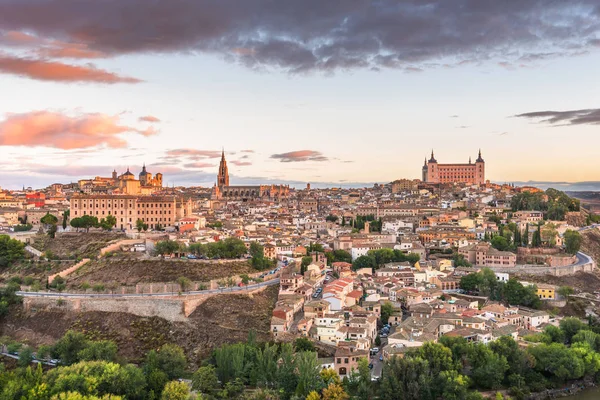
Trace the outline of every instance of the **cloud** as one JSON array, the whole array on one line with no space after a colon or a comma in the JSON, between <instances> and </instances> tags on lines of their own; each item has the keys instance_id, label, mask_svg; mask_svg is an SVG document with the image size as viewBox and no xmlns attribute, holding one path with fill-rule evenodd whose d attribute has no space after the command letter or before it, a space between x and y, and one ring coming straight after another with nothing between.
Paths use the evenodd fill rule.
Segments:
<instances>
[{"instance_id":1,"label":"cloud","mask_svg":"<svg viewBox=\"0 0 600 400\"><path fill-rule=\"evenodd\" d=\"M328 161L328 158L324 156L320 152L311 150L301 150L285 153L277 154L273 154L270 158L279 160L282 162L295 162L316 161L320 162L324 161Z\"/></svg>"},{"instance_id":2,"label":"cloud","mask_svg":"<svg viewBox=\"0 0 600 400\"><path fill-rule=\"evenodd\" d=\"M90 50L113 56L136 53L209 53L254 69L275 69L293 73L316 71L332 72L340 70L393 68L408 72L441 66L451 67L493 61L519 64L522 60L534 62L554 57L573 56L598 46L597 40L600 29L600 13L597 0L545 1L534 0L512 1L432 0L353 0L333 2L319 0L273 1L269 0L219 1L124 0L109 2L89 2L81 8L79 0L51 0L43 1L3 0L0 4L0 31L33 33L40 37L84 45Z\"/></svg>"},{"instance_id":3,"label":"cloud","mask_svg":"<svg viewBox=\"0 0 600 400\"><path fill-rule=\"evenodd\" d=\"M184 157L208 159L213 158L217 158L221 157L221 151L204 150L192 149L175 149L166 151L166 157L172 158L175 157Z\"/></svg>"},{"instance_id":4,"label":"cloud","mask_svg":"<svg viewBox=\"0 0 600 400\"><path fill-rule=\"evenodd\" d=\"M67 43L55 41L50 47L43 47L38 49L36 53L39 57L78 59L89 59L106 58L107 54L103 52L89 49L88 45L75 43Z\"/></svg>"},{"instance_id":5,"label":"cloud","mask_svg":"<svg viewBox=\"0 0 600 400\"><path fill-rule=\"evenodd\" d=\"M39 59L25 58L0 53L0 73L9 74L40 80L62 82L88 82L109 84L122 83L138 83L142 81L135 78L122 76L97 68L90 64L84 66L65 64L60 62L43 60Z\"/></svg>"},{"instance_id":6,"label":"cloud","mask_svg":"<svg viewBox=\"0 0 600 400\"><path fill-rule=\"evenodd\" d=\"M142 122L146 122L157 123L162 121L160 119L156 117L151 115L146 115L148 116L143 116L139 118L139 121Z\"/></svg>"},{"instance_id":7,"label":"cloud","mask_svg":"<svg viewBox=\"0 0 600 400\"><path fill-rule=\"evenodd\" d=\"M47 111L34 111L29 113L15 114L7 114L5 119L0 122L0 146L39 146L55 148L66 150L88 148L102 145L111 148L122 148L127 146L127 142L122 138L123 134L136 133L146 136L154 135L158 132L152 128L143 130L120 123L120 117L97 113L82 113L72 116L57 112Z\"/></svg>"},{"instance_id":8,"label":"cloud","mask_svg":"<svg viewBox=\"0 0 600 400\"><path fill-rule=\"evenodd\" d=\"M194 163L183 164L184 168L192 168L197 169L208 168L212 168L217 166L209 163L197 162L196 162Z\"/></svg>"},{"instance_id":9,"label":"cloud","mask_svg":"<svg viewBox=\"0 0 600 400\"><path fill-rule=\"evenodd\" d=\"M232 160L231 163L232 164L238 166L249 166L253 164L250 162L236 160Z\"/></svg>"},{"instance_id":10,"label":"cloud","mask_svg":"<svg viewBox=\"0 0 600 400\"><path fill-rule=\"evenodd\" d=\"M242 150L239 152L244 153L255 153L255 151L253 150L245 149L247 150Z\"/></svg>"},{"instance_id":11,"label":"cloud","mask_svg":"<svg viewBox=\"0 0 600 400\"><path fill-rule=\"evenodd\" d=\"M539 122L554 125L558 124L563 125L582 125L586 124L593 125L600 125L600 109L579 109L581 110L559 111L539 111L520 114L516 115L516 117L539 120Z\"/></svg>"}]
</instances>

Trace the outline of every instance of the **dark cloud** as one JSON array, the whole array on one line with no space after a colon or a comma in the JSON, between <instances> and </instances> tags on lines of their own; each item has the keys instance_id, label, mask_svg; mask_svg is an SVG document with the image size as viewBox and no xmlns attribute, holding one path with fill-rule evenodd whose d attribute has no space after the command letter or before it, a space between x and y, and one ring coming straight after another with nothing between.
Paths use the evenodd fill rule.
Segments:
<instances>
[{"instance_id":1,"label":"dark cloud","mask_svg":"<svg viewBox=\"0 0 600 400\"><path fill-rule=\"evenodd\" d=\"M311 150L300 150L296 151L278 154L273 154L270 158L279 160L282 162L295 162L316 161L320 162L324 161L328 161L328 158L324 156L320 152Z\"/></svg>"},{"instance_id":2,"label":"dark cloud","mask_svg":"<svg viewBox=\"0 0 600 400\"><path fill-rule=\"evenodd\" d=\"M186 1L158 0L128 0L82 3L78 0L3 0L0 4L0 31L19 32L71 44L75 51L53 50L59 56L64 53L77 56L88 51L109 56L136 53L204 52L218 55L251 68L273 68L295 73L319 70L323 71L395 68L408 72L416 72L436 65L448 67L500 60L508 66L560 56L581 54L597 45L600 28L600 13L597 0L546 1L540 0L503 1L485 0L347 0L339 2L316 0L273 1L269 0L208 0ZM12 33L8 39L14 42L35 40Z\"/></svg>"},{"instance_id":3,"label":"dark cloud","mask_svg":"<svg viewBox=\"0 0 600 400\"><path fill-rule=\"evenodd\" d=\"M587 109L564 111L541 111L525 113L516 115L518 117L539 120L540 123L545 123L555 125L557 124L562 125L582 125L586 124L595 125L600 125L600 108L598 109Z\"/></svg>"}]
</instances>

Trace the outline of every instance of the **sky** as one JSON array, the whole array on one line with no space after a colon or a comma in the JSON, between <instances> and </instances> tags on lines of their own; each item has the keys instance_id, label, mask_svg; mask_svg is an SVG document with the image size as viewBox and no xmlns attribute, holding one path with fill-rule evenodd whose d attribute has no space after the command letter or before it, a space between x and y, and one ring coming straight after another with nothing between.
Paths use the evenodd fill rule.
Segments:
<instances>
[{"instance_id":1,"label":"sky","mask_svg":"<svg viewBox=\"0 0 600 400\"><path fill-rule=\"evenodd\" d=\"M486 177L495 182L536 182L600 190L600 78L600 2L596 0L526 0L503 2L491 0L346 0L342 2L247 0L131 0L84 2L73 0L0 0L0 188L40 187L128 170L138 174L144 162L151 173L162 172L167 185L213 186L222 148L226 152L232 184L281 183L297 186L360 186L406 178L419 178L424 159L433 150L439 163L467 162L481 150L486 163Z\"/></svg>"}]
</instances>

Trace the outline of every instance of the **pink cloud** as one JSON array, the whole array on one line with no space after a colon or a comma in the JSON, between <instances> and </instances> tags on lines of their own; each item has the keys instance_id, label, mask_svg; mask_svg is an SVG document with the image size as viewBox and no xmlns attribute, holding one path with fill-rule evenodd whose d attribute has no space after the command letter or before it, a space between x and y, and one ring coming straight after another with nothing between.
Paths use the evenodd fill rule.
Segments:
<instances>
[{"instance_id":1,"label":"pink cloud","mask_svg":"<svg viewBox=\"0 0 600 400\"><path fill-rule=\"evenodd\" d=\"M139 118L139 121L144 122L146 122L157 123L162 121L160 119L156 117L151 115L146 115L148 116L143 116Z\"/></svg>"},{"instance_id":2,"label":"pink cloud","mask_svg":"<svg viewBox=\"0 0 600 400\"><path fill-rule=\"evenodd\" d=\"M235 160L231 161L232 164L238 166L249 166L253 164L250 162L241 161L237 160Z\"/></svg>"},{"instance_id":3,"label":"pink cloud","mask_svg":"<svg viewBox=\"0 0 600 400\"><path fill-rule=\"evenodd\" d=\"M183 167L186 168L192 168L197 169L208 168L212 168L216 167L215 165L208 163L198 162L194 162L196 163L192 163L184 164Z\"/></svg>"},{"instance_id":4,"label":"pink cloud","mask_svg":"<svg viewBox=\"0 0 600 400\"><path fill-rule=\"evenodd\" d=\"M63 82L91 82L108 84L123 83L138 83L143 81L135 78L122 76L97 68L90 64L84 66L65 64L60 62L43 60L39 59L24 58L0 53L0 73L10 74L39 80Z\"/></svg>"},{"instance_id":5,"label":"pink cloud","mask_svg":"<svg viewBox=\"0 0 600 400\"><path fill-rule=\"evenodd\" d=\"M0 146L39 146L56 148L65 150L87 148L103 145L112 148L122 148L127 146L127 142L121 137L124 133L137 133L147 137L158 133L152 128L141 130L133 127L120 124L119 116L114 116L97 113L80 114L75 116L69 116L61 113L48 111L35 111L30 113L16 114L8 114L4 121L0 121Z\"/></svg>"},{"instance_id":6,"label":"pink cloud","mask_svg":"<svg viewBox=\"0 0 600 400\"><path fill-rule=\"evenodd\" d=\"M183 157L206 158L217 158L221 157L221 152L219 151L202 150L192 149L173 149L166 152L166 157Z\"/></svg>"},{"instance_id":7,"label":"pink cloud","mask_svg":"<svg viewBox=\"0 0 600 400\"><path fill-rule=\"evenodd\" d=\"M277 154L273 154L270 158L279 160L282 162L295 162L316 161L320 162L324 161L328 161L328 158L326 157L320 152L312 150L299 150L285 153Z\"/></svg>"}]
</instances>

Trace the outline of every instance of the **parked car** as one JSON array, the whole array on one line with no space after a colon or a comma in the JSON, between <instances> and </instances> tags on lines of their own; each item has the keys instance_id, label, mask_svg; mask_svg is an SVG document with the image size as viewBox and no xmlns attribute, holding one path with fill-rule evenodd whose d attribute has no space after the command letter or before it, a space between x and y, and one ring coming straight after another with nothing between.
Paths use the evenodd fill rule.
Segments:
<instances>
[{"instance_id":1,"label":"parked car","mask_svg":"<svg viewBox=\"0 0 600 400\"><path fill-rule=\"evenodd\" d=\"M370 363L369 365L369 369L373 369L374 366L373 363Z\"/></svg>"},{"instance_id":2,"label":"parked car","mask_svg":"<svg viewBox=\"0 0 600 400\"><path fill-rule=\"evenodd\" d=\"M379 352L379 348L377 347L373 347L375 348L371 348L370 351L373 354L377 354Z\"/></svg>"},{"instance_id":3,"label":"parked car","mask_svg":"<svg viewBox=\"0 0 600 400\"><path fill-rule=\"evenodd\" d=\"M186 257L189 259L197 259L197 257L195 255L191 254L190 254Z\"/></svg>"},{"instance_id":4,"label":"parked car","mask_svg":"<svg viewBox=\"0 0 600 400\"><path fill-rule=\"evenodd\" d=\"M383 361L383 356L382 354L379 358L380 361Z\"/></svg>"}]
</instances>

